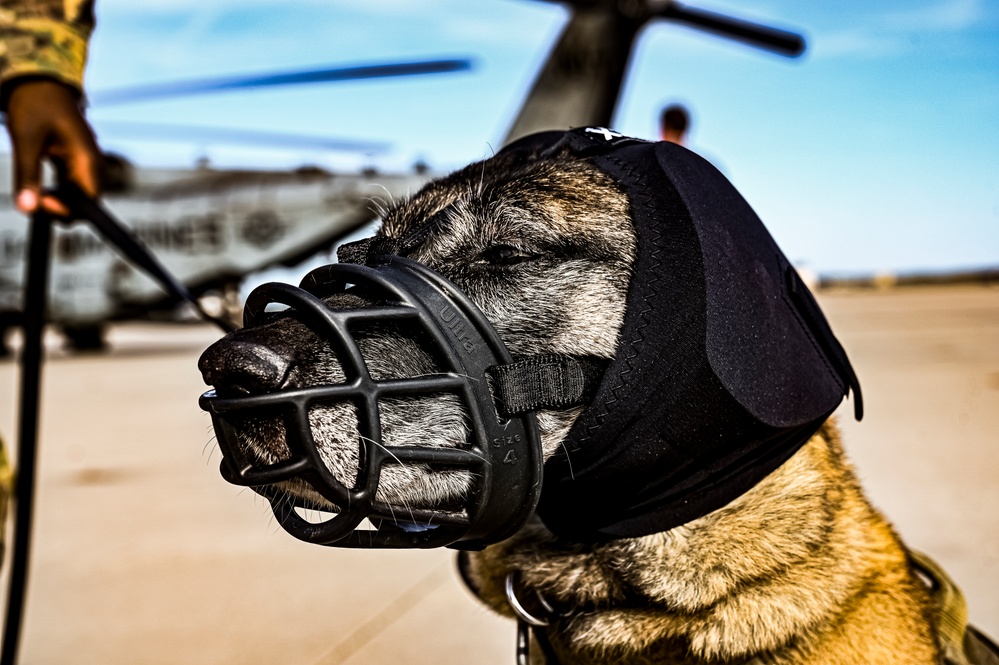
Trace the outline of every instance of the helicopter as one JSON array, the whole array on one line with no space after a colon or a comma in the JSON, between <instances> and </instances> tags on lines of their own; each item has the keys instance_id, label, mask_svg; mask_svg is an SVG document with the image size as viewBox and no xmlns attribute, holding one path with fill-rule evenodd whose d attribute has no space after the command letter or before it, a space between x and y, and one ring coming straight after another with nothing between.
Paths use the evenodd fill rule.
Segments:
<instances>
[{"instance_id":1,"label":"helicopter","mask_svg":"<svg viewBox=\"0 0 999 665\"><path fill-rule=\"evenodd\" d=\"M345 236L377 219L378 199L399 197L415 190L432 176L422 164L409 173L331 173L315 168L276 172L135 169L124 158L108 158L105 202L195 295L208 297L224 312L237 313L239 283L248 275L277 265L291 266L332 247ZM569 17L501 143L505 144L531 133L547 129L610 125L636 40L647 25L659 21L671 21L792 58L803 53L805 40L796 33L690 7L671 0L573 0L561 3L569 9ZM153 282L116 255L86 226L56 229L48 320L61 328L71 347L80 350L102 349L105 326L111 321L140 317L169 317L178 303L164 295ZM417 63L393 63L152 84L90 95L94 104L117 103L245 88L470 70L469 58ZM0 204L0 332L19 322L26 220L9 206ZM347 148L374 151L379 146L347 141Z\"/></svg>"},{"instance_id":2,"label":"helicopter","mask_svg":"<svg viewBox=\"0 0 999 665\"><path fill-rule=\"evenodd\" d=\"M216 315L237 316L239 284L245 276L278 265L293 265L330 247L340 238L376 219L379 201L409 194L427 179L427 166L417 163L411 172L379 174L370 167L355 173L330 173L315 166L289 171L214 170L205 163L194 169L137 169L123 156L105 153L101 173L105 203L192 293L203 298ZM103 349L107 322L121 319L174 317L177 301L165 296L156 284L113 251L86 224L56 228L47 319L59 327L73 350ZM445 73L466 70L472 65L467 58L399 63L381 63L156 84L92 93L91 102L104 105L225 90ZM11 206L9 160L1 160L0 171L0 291L0 336L20 321L26 220ZM381 143L270 132L251 132L199 127L119 123L118 131L239 143L304 144L314 148L375 154L388 148Z\"/></svg>"},{"instance_id":3,"label":"helicopter","mask_svg":"<svg viewBox=\"0 0 999 665\"><path fill-rule=\"evenodd\" d=\"M240 282L246 275L279 265L293 265L330 247L337 239L377 218L376 202L384 197L404 196L427 180L422 171L376 175L371 172L332 174L317 168L304 168L288 172L244 171L135 171L127 191L106 194L105 203L132 231L192 293L206 300L217 315L228 313L234 305ZM102 349L104 329L109 321L134 318L168 318L178 303L164 295L157 285L117 254L86 225L55 228L48 321L60 327L70 345L77 350ZM9 206L0 215L0 328L16 325L20 316L27 220Z\"/></svg>"}]
</instances>

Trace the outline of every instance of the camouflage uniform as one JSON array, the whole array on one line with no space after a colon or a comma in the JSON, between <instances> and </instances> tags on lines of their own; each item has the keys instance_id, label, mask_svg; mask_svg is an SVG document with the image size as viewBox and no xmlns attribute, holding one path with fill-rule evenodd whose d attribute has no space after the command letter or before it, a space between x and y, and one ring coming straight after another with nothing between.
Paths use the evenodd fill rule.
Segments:
<instances>
[{"instance_id":1,"label":"camouflage uniform","mask_svg":"<svg viewBox=\"0 0 999 665\"><path fill-rule=\"evenodd\" d=\"M56 79L72 87L82 94L84 69L87 53L87 43L94 26L93 0L0 0L0 109L5 111L13 80L25 77L43 77Z\"/></svg>"}]
</instances>

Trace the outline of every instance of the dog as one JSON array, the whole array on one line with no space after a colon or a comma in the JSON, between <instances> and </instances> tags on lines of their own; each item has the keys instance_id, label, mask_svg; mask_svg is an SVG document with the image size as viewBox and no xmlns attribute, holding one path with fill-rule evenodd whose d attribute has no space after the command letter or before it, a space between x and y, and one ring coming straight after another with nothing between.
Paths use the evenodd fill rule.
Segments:
<instances>
[{"instance_id":1,"label":"dog","mask_svg":"<svg viewBox=\"0 0 999 665\"><path fill-rule=\"evenodd\" d=\"M883 516L869 504L843 452L835 421L830 418L779 467L722 507L667 530L634 537L577 540L556 534L535 516L513 536L481 551L460 553L460 568L471 591L498 614L515 617L514 603L544 616L545 627L533 630L531 663L554 663L819 665L968 663L963 622L956 635L941 628L940 586L954 586L928 562L909 552ZM638 247L628 196L616 182L586 159L567 151L550 159L533 159L517 151L506 151L430 183L415 195L384 210L378 237L396 240L410 236L430 218L439 221L407 255L451 280L476 303L515 357L548 354L613 358L618 349ZM206 382L231 395L343 382L345 374L334 352L308 327L293 318L280 318L230 335L206 351L200 363ZM382 408L384 439L390 444L456 447L467 438L469 425L456 399L443 395L385 399ZM469 471L398 465L386 467L378 498L414 508L444 507L460 502L471 487ZM349 403L316 407L308 414L323 461L338 481L351 486L358 472L357 415ZM358 342L373 378L401 378L433 373L436 361L415 336L375 327L361 335ZM282 424L275 418L253 415L239 424L242 444L265 464L282 460L287 454ZM584 406L537 412L544 459L557 457ZM330 505L305 482L286 481L280 489L316 506ZM331 308L358 306L349 294L328 298Z\"/></svg>"}]
</instances>

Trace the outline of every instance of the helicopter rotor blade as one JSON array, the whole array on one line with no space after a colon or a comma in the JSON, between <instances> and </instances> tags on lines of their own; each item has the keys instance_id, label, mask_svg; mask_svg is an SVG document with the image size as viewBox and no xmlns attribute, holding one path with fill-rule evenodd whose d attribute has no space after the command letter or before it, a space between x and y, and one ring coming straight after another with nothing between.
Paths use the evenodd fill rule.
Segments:
<instances>
[{"instance_id":1,"label":"helicopter rotor blade","mask_svg":"<svg viewBox=\"0 0 999 665\"><path fill-rule=\"evenodd\" d=\"M457 72L470 70L473 62L467 58L396 63L371 64L285 72L277 72L161 83L99 91L89 95L92 104L101 106L130 103L151 99L185 96L229 90L371 79Z\"/></svg>"},{"instance_id":2,"label":"helicopter rotor blade","mask_svg":"<svg viewBox=\"0 0 999 665\"><path fill-rule=\"evenodd\" d=\"M142 141L163 142L190 141L209 144L248 145L262 145L289 148L375 154L386 152L392 147L387 143L287 133L202 126L119 121L94 120L99 135L108 134Z\"/></svg>"},{"instance_id":3,"label":"helicopter rotor blade","mask_svg":"<svg viewBox=\"0 0 999 665\"><path fill-rule=\"evenodd\" d=\"M690 7L674 2L670 2L653 14L656 17L680 23L738 41L788 57L798 57L805 51L805 41L802 35L772 27L754 23L728 16Z\"/></svg>"}]
</instances>

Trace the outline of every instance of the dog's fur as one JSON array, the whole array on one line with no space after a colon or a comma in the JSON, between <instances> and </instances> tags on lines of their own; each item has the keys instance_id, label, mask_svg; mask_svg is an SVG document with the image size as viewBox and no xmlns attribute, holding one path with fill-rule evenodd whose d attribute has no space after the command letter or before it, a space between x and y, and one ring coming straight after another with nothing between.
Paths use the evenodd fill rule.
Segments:
<instances>
[{"instance_id":1,"label":"dog's fur","mask_svg":"<svg viewBox=\"0 0 999 665\"><path fill-rule=\"evenodd\" d=\"M502 586L508 573L517 572L523 593L538 592L564 614L546 633L561 663L741 663L849 665L860 663L930 664L939 661L928 593L909 565L904 547L883 518L869 505L844 458L836 428L830 421L789 461L747 493L720 510L667 532L593 545L561 541L535 520L509 540L468 556L465 569L474 592L497 612L512 615ZM617 344L636 241L625 195L602 172L568 155L559 161L533 162L503 154L434 182L384 213L383 235L400 238L443 210L443 222L410 256L449 277L479 305L515 356L544 353L613 356ZM201 364L210 382L246 391L343 379L333 352L302 324L288 319L233 334L208 351ZM466 425L457 403L443 396L394 400L384 405L385 440L396 445L456 446L466 440ZM469 484L464 472L390 467L379 491L382 498L414 506L442 506L460 499ZM367 332L360 344L375 377L408 376L433 371L433 362L414 340L398 332L378 329ZM325 459L337 477L351 485L356 467L356 418L349 406L314 409L311 417ZM286 454L280 425L264 419L248 419L243 428L244 441L262 460L272 461ZM545 457L553 455L581 409L539 413ZM247 354L281 359L282 370L264 386L239 367ZM321 502L305 485L290 484L288 489ZM341 298L333 306L352 304Z\"/></svg>"}]
</instances>

